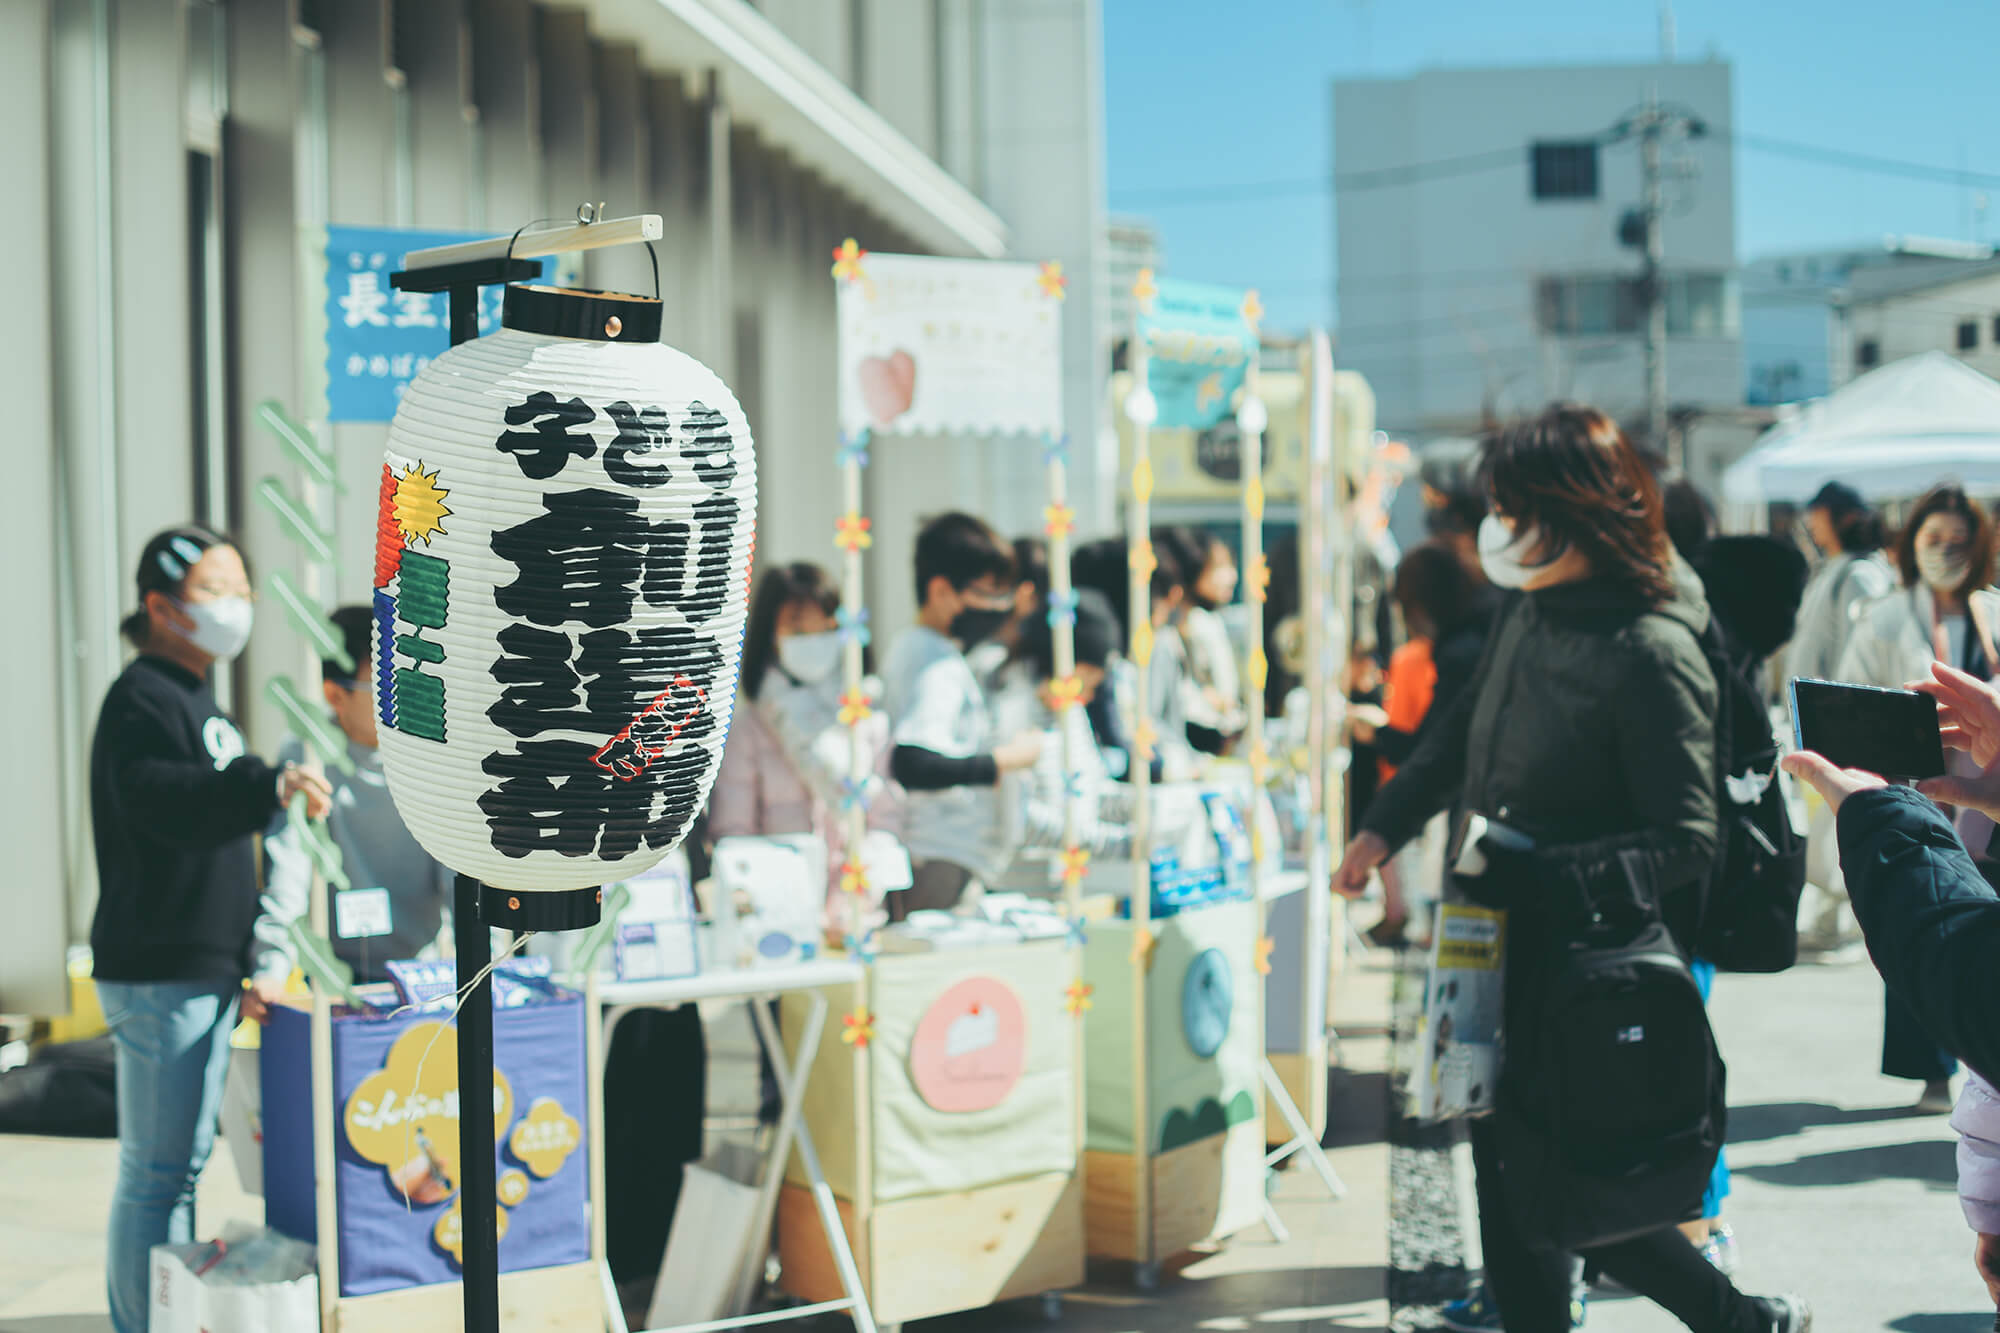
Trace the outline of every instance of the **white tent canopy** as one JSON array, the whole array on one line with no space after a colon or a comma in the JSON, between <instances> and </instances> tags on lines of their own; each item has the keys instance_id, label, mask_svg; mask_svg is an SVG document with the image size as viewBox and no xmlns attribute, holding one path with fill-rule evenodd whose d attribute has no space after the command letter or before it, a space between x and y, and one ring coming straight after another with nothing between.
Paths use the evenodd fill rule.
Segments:
<instances>
[{"instance_id":1,"label":"white tent canopy","mask_svg":"<svg viewBox=\"0 0 2000 1333\"><path fill-rule=\"evenodd\" d=\"M1874 370L1806 408L1798 417L1773 427L1750 453L1726 470L1723 480L1723 499L1732 505L1803 504L1827 481L1839 480L1876 502L1914 496L1949 478L1975 491L2000 491L2000 384L1943 352L1929 352Z\"/></svg>"}]
</instances>

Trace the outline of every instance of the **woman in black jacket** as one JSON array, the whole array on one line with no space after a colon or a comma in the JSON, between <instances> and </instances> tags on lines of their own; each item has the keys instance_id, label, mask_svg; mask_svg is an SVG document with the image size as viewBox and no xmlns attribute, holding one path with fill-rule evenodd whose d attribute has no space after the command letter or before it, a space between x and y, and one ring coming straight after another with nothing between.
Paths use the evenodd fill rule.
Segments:
<instances>
[{"instance_id":1,"label":"woman in black jacket","mask_svg":"<svg viewBox=\"0 0 2000 1333\"><path fill-rule=\"evenodd\" d=\"M92 821L100 891L91 937L94 977L115 1046L120 1155L109 1229L107 1283L112 1322L120 1333L137 1333L147 1327L150 1251L156 1244L192 1242L194 1189L213 1143L239 997L248 1016L262 1017L266 994L243 991L260 903L253 839L294 796L303 795L309 817L324 817L330 792L323 778L290 765L277 769L251 754L209 687L213 663L235 657L247 643L253 614L249 576L235 547L207 529L183 526L154 536L142 553L137 582L140 606L123 625L139 654L106 692L93 741L90 766Z\"/></svg>"},{"instance_id":2,"label":"woman in black jacket","mask_svg":"<svg viewBox=\"0 0 2000 1333\"><path fill-rule=\"evenodd\" d=\"M1647 466L1612 420L1593 409L1560 405L1487 441L1480 470L1494 506L1479 538L1483 565L1494 586L1515 591L1499 613L1476 688L1462 694L1373 803L1337 875L1340 889L1357 893L1389 854L1450 805L1526 835L1537 850L1510 857L1512 870L1482 878L1488 905L1508 908L1504 1030L1525 1031L1540 1014L1540 989L1580 930L1558 883L1595 888L1599 868L1643 887L1678 942L1692 940L1718 839L1714 726L1719 691L1698 639L1710 616L1695 573L1674 556L1665 531L1660 492ZM1537 1188L1522 1163L1510 1175L1490 1119L1472 1125L1486 1271L1485 1307L1455 1311L1468 1327L1558 1333L1571 1327L1571 1258L1513 1229L1507 1192ZM1698 1333L1794 1333L1811 1325L1802 1301L1746 1297L1692 1247L1668 1217L1654 1231L1585 1254L1595 1266L1666 1308Z\"/></svg>"}]
</instances>

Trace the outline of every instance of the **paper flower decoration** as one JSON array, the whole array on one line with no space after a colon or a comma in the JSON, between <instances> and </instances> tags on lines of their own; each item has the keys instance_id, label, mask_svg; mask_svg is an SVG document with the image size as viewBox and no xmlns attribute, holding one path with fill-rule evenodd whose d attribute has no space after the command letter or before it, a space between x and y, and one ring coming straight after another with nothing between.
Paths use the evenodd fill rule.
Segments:
<instances>
[{"instance_id":1,"label":"paper flower decoration","mask_svg":"<svg viewBox=\"0 0 2000 1333\"><path fill-rule=\"evenodd\" d=\"M1070 1014L1080 1016L1092 1007L1092 997L1094 993L1094 986L1079 980L1073 982L1065 989L1066 1007Z\"/></svg>"},{"instance_id":2,"label":"paper flower decoration","mask_svg":"<svg viewBox=\"0 0 2000 1333\"><path fill-rule=\"evenodd\" d=\"M859 246L853 238L849 238L833 251L832 277L841 282L853 282L865 279L866 274L862 263L868 252Z\"/></svg>"},{"instance_id":3,"label":"paper flower decoration","mask_svg":"<svg viewBox=\"0 0 2000 1333\"><path fill-rule=\"evenodd\" d=\"M1052 629L1065 625L1074 626L1079 602L1079 595L1073 588L1057 592L1053 590L1049 596L1049 605L1047 613L1047 622Z\"/></svg>"},{"instance_id":4,"label":"paper flower decoration","mask_svg":"<svg viewBox=\"0 0 2000 1333\"><path fill-rule=\"evenodd\" d=\"M872 945L875 932L871 930L860 936L850 933L843 936L844 949L864 965L873 964L877 954Z\"/></svg>"},{"instance_id":5,"label":"paper flower decoration","mask_svg":"<svg viewBox=\"0 0 2000 1333\"><path fill-rule=\"evenodd\" d=\"M871 520L858 514L851 513L841 517L837 522L836 546L851 553L872 547Z\"/></svg>"},{"instance_id":6,"label":"paper flower decoration","mask_svg":"<svg viewBox=\"0 0 2000 1333\"><path fill-rule=\"evenodd\" d=\"M843 605L836 610L837 629L843 642L857 643L865 648L872 640L872 633L869 627L870 614L867 608L851 608Z\"/></svg>"},{"instance_id":7,"label":"paper flower decoration","mask_svg":"<svg viewBox=\"0 0 2000 1333\"><path fill-rule=\"evenodd\" d=\"M1141 578L1149 580L1158 567L1157 558L1149 541L1141 540L1132 546L1128 556L1128 567Z\"/></svg>"},{"instance_id":8,"label":"paper flower decoration","mask_svg":"<svg viewBox=\"0 0 2000 1333\"><path fill-rule=\"evenodd\" d=\"M1262 603L1266 601L1271 578L1271 570L1266 556L1259 552L1250 562L1246 580L1246 595L1251 602Z\"/></svg>"},{"instance_id":9,"label":"paper flower decoration","mask_svg":"<svg viewBox=\"0 0 2000 1333\"><path fill-rule=\"evenodd\" d=\"M864 1007L858 1007L843 1018L843 1031L841 1035L843 1042L858 1049L869 1045L875 1034L875 1016Z\"/></svg>"},{"instance_id":10,"label":"paper flower decoration","mask_svg":"<svg viewBox=\"0 0 2000 1333\"><path fill-rule=\"evenodd\" d=\"M850 812L857 809L866 810L871 802L870 784L866 781L845 776L841 781L841 790L840 803L842 810Z\"/></svg>"},{"instance_id":11,"label":"paper flower decoration","mask_svg":"<svg viewBox=\"0 0 2000 1333\"><path fill-rule=\"evenodd\" d=\"M1051 504L1046 507L1044 513L1046 535L1053 539L1063 539L1075 530L1075 510L1066 504Z\"/></svg>"},{"instance_id":12,"label":"paper flower decoration","mask_svg":"<svg viewBox=\"0 0 2000 1333\"><path fill-rule=\"evenodd\" d=\"M1273 969L1271 960L1275 947L1275 941L1269 936L1260 939L1256 944L1255 969L1261 975L1269 975Z\"/></svg>"},{"instance_id":13,"label":"paper flower decoration","mask_svg":"<svg viewBox=\"0 0 2000 1333\"><path fill-rule=\"evenodd\" d=\"M864 468L868 466L870 460L869 449L870 435L864 430L851 436L843 432L840 438L840 448L836 459L842 466L851 465Z\"/></svg>"},{"instance_id":14,"label":"paper flower decoration","mask_svg":"<svg viewBox=\"0 0 2000 1333\"><path fill-rule=\"evenodd\" d=\"M1084 946L1087 940L1087 934L1086 923L1082 917L1073 917L1066 920L1066 948L1079 948Z\"/></svg>"},{"instance_id":15,"label":"paper flower decoration","mask_svg":"<svg viewBox=\"0 0 2000 1333\"><path fill-rule=\"evenodd\" d=\"M1260 787L1264 785L1270 770L1271 763L1268 748L1260 741L1249 750L1247 761L1254 784Z\"/></svg>"},{"instance_id":16,"label":"paper flower decoration","mask_svg":"<svg viewBox=\"0 0 2000 1333\"><path fill-rule=\"evenodd\" d=\"M1134 934L1130 958L1133 963L1150 968L1158 942L1156 934L1148 926L1141 926Z\"/></svg>"},{"instance_id":17,"label":"paper flower decoration","mask_svg":"<svg viewBox=\"0 0 2000 1333\"><path fill-rule=\"evenodd\" d=\"M868 893L869 883L865 865L857 859L848 859L842 863L840 875L840 887L845 892L859 896Z\"/></svg>"},{"instance_id":18,"label":"paper flower decoration","mask_svg":"<svg viewBox=\"0 0 2000 1333\"><path fill-rule=\"evenodd\" d=\"M1063 264L1059 261L1044 261L1040 266L1037 282L1042 294L1059 302L1065 298L1068 280L1063 274Z\"/></svg>"},{"instance_id":19,"label":"paper flower decoration","mask_svg":"<svg viewBox=\"0 0 2000 1333\"><path fill-rule=\"evenodd\" d=\"M1133 630L1131 648L1131 656L1134 664L1142 668L1149 666L1154 646L1154 631L1150 622L1143 620L1136 623Z\"/></svg>"},{"instance_id":20,"label":"paper flower decoration","mask_svg":"<svg viewBox=\"0 0 2000 1333\"><path fill-rule=\"evenodd\" d=\"M1264 514L1266 497L1265 491L1261 478L1253 478L1244 489L1244 511L1253 523L1261 523Z\"/></svg>"},{"instance_id":21,"label":"paper flower decoration","mask_svg":"<svg viewBox=\"0 0 2000 1333\"><path fill-rule=\"evenodd\" d=\"M1043 460L1045 465L1050 465L1067 462L1071 440L1066 432L1045 437L1043 445Z\"/></svg>"},{"instance_id":22,"label":"paper flower decoration","mask_svg":"<svg viewBox=\"0 0 2000 1333\"><path fill-rule=\"evenodd\" d=\"M1252 687L1260 691L1265 689L1268 677L1268 660L1261 648L1253 647L1248 659L1248 679Z\"/></svg>"},{"instance_id":23,"label":"paper flower decoration","mask_svg":"<svg viewBox=\"0 0 2000 1333\"><path fill-rule=\"evenodd\" d=\"M1158 736L1156 728L1149 722L1142 722L1136 727L1133 739L1136 750L1141 761L1150 764L1154 757Z\"/></svg>"},{"instance_id":24,"label":"paper flower decoration","mask_svg":"<svg viewBox=\"0 0 2000 1333\"><path fill-rule=\"evenodd\" d=\"M1255 289L1250 289L1245 296L1240 311L1242 317L1255 332L1265 311L1258 293Z\"/></svg>"},{"instance_id":25,"label":"paper flower decoration","mask_svg":"<svg viewBox=\"0 0 2000 1333\"><path fill-rule=\"evenodd\" d=\"M1142 456L1135 464L1131 478L1133 495L1136 500L1143 502L1150 499L1154 486L1154 473L1150 458Z\"/></svg>"},{"instance_id":26,"label":"paper flower decoration","mask_svg":"<svg viewBox=\"0 0 2000 1333\"><path fill-rule=\"evenodd\" d=\"M1049 705L1054 711L1061 713L1080 704L1082 700L1083 687L1081 681L1075 674L1053 679L1049 685Z\"/></svg>"},{"instance_id":27,"label":"paper flower decoration","mask_svg":"<svg viewBox=\"0 0 2000 1333\"><path fill-rule=\"evenodd\" d=\"M1065 797L1074 800L1082 799L1085 794L1085 779L1083 774L1078 771L1064 774L1063 784Z\"/></svg>"},{"instance_id":28,"label":"paper flower decoration","mask_svg":"<svg viewBox=\"0 0 2000 1333\"><path fill-rule=\"evenodd\" d=\"M1153 269L1148 267L1140 269L1131 290L1132 297L1142 311L1149 311L1153 302L1159 293Z\"/></svg>"},{"instance_id":29,"label":"paper flower decoration","mask_svg":"<svg viewBox=\"0 0 2000 1333\"><path fill-rule=\"evenodd\" d=\"M1062 881L1067 886L1073 886L1081 882L1086 875L1091 859L1091 854L1088 849L1080 846L1070 846L1064 850L1062 858Z\"/></svg>"},{"instance_id":30,"label":"paper flower decoration","mask_svg":"<svg viewBox=\"0 0 2000 1333\"><path fill-rule=\"evenodd\" d=\"M872 701L864 690L854 689L844 692L840 697L838 719L842 726L853 727L873 716Z\"/></svg>"}]
</instances>

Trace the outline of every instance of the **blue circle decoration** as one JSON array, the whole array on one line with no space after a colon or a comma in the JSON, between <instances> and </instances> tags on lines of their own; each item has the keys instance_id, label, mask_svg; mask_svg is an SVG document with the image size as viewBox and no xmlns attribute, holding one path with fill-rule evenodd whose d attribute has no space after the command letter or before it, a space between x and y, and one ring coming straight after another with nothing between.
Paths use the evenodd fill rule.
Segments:
<instances>
[{"instance_id":1,"label":"blue circle decoration","mask_svg":"<svg viewBox=\"0 0 2000 1333\"><path fill-rule=\"evenodd\" d=\"M1233 975L1226 956L1220 949L1210 948L1197 955L1190 964L1184 978L1182 1000L1184 1035L1194 1053L1201 1059L1212 1059L1221 1047L1228 1033L1233 1009Z\"/></svg>"}]
</instances>

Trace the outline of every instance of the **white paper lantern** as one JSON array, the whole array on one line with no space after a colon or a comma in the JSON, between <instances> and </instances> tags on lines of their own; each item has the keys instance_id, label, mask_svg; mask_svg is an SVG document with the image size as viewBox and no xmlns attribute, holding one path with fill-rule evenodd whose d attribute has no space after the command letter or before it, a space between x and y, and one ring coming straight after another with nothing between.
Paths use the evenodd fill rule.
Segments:
<instances>
[{"instance_id":1,"label":"white paper lantern","mask_svg":"<svg viewBox=\"0 0 2000 1333\"><path fill-rule=\"evenodd\" d=\"M509 923L534 926L534 894L599 888L650 867L681 841L712 786L733 706L754 536L756 489L751 433L736 398L710 369L658 341L659 302L608 294L510 286L500 332L450 349L409 384L391 428L381 490L375 577L375 688L384 764L394 801L418 841L442 864L498 889Z\"/></svg>"}]
</instances>

